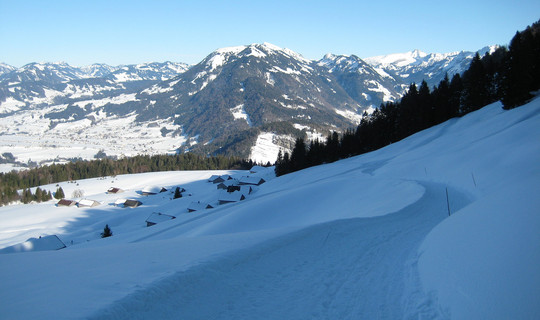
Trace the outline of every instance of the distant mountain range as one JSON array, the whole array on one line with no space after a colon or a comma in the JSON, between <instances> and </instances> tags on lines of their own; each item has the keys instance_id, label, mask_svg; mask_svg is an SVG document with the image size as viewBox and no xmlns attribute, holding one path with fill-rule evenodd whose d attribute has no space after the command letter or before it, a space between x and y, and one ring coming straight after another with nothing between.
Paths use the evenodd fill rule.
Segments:
<instances>
[{"instance_id":1,"label":"distant mountain range","mask_svg":"<svg viewBox=\"0 0 540 320\"><path fill-rule=\"evenodd\" d=\"M290 148L295 137L323 138L332 130L342 131L357 126L364 112L370 113L383 102L399 99L411 82L426 80L432 88L447 74L451 75L465 71L476 52L460 52L444 54L427 54L419 51L360 59L356 56L327 54L320 60L309 60L290 50L264 43L218 49L196 65L170 62L120 66L97 64L79 68L63 63L31 63L19 68L0 63L0 152L11 152L19 162L30 160L47 163L65 158L90 158L100 150L109 155L125 155L188 151L209 154L223 154L249 157L258 161L274 161L277 148ZM263 156L256 151L263 135L275 152ZM486 47L478 52L482 55L494 47Z\"/></svg>"}]
</instances>

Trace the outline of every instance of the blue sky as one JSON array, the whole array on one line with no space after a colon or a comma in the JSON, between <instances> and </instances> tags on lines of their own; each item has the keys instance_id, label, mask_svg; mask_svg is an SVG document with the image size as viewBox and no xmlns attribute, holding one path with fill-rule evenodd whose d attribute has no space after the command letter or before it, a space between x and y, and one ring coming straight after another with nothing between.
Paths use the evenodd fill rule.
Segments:
<instances>
[{"instance_id":1,"label":"blue sky","mask_svg":"<svg viewBox=\"0 0 540 320\"><path fill-rule=\"evenodd\" d=\"M448 52L464 50L473 51L492 44L507 44L516 32L540 19L540 0L478 1L387 1L383 0L363 1L297 1L291 0L255 1L234 0L208 1L203 0L185 1L153 0L149 1L120 1L108 0L76 1L46 1L0 0L0 61L18 67L30 62L46 62L62 61L78 66L99 62L114 65L166 60L195 64L217 48L255 43L267 42L294 50L309 59L320 59L325 53L354 54L362 58L419 49L426 52Z\"/></svg>"}]
</instances>

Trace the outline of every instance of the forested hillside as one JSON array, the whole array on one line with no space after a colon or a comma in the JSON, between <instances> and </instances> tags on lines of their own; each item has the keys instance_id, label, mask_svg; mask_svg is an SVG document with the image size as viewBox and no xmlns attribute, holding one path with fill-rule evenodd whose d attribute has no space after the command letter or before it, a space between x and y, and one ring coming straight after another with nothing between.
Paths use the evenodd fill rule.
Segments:
<instances>
[{"instance_id":1,"label":"forested hillside","mask_svg":"<svg viewBox=\"0 0 540 320\"><path fill-rule=\"evenodd\" d=\"M430 89L424 80L418 88L414 82L400 101L383 103L371 116L366 113L356 130L349 130L340 136L336 133L329 135L325 142L314 141L307 146L303 139L298 138L291 155L287 153L278 155L276 166L276 175L281 175L308 167L345 158L375 150L400 140L415 133L455 117L462 116L501 99L505 109L512 109L525 103L533 97L540 88L540 20L513 37L508 48L500 46L493 54L487 53L482 58L477 54L463 75L455 74L450 81L447 75L438 85Z\"/></svg>"}]
</instances>

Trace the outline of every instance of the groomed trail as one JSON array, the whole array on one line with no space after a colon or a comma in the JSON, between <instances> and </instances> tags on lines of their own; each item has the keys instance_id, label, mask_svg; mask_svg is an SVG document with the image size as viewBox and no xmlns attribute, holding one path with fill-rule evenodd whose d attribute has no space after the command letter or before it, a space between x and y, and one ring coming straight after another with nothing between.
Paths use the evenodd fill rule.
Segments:
<instances>
[{"instance_id":1,"label":"groomed trail","mask_svg":"<svg viewBox=\"0 0 540 320\"><path fill-rule=\"evenodd\" d=\"M438 310L435 302L423 294L417 272L417 249L430 230L448 216L445 185L432 182L418 182L425 190L423 196L416 202L396 212L380 217L338 220L309 227L194 267L184 272L180 272L155 282L95 313L90 319L324 319L392 319L447 318L446 310ZM457 190L450 188L452 210L456 211L470 203L470 197Z\"/></svg>"}]
</instances>

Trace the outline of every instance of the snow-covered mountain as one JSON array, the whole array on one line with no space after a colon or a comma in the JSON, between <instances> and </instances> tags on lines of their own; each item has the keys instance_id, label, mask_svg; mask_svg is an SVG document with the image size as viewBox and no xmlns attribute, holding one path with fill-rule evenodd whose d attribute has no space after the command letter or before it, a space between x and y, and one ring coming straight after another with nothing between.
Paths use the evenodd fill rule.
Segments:
<instances>
[{"instance_id":1,"label":"snow-covered mountain","mask_svg":"<svg viewBox=\"0 0 540 320\"><path fill-rule=\"evenodd\" d=\"M413 82L419 84L424 80L427 82L430 88L436 85L448 74L449 78L458 73L461 74L468 68L476 52L463 51L448 53L426 53L419 50L414 50L409 52L378 56L363 59L375 68L381 75L390 77L400 84L403 88L407 88ZM498 46L487 46L478 51L481 57L488 52L492 53Z\"/></svg>"},{"instance_id":2,"label":"snow-covered mountain","mask_svg":"<svg viewBox=\"0 0 540 320\"><path fill-rule=\"evenodd\" d=\"M371 153L273 178L272 171L202 171L164 172L110 177L59 183L66 195L84 194L85 199L99 201L95 207L60 207L54 202L0 207L0 315L7 319L254 319L539 319L540 214L540 147L540 102L539 98L526 105L506 112L496 103L462 117L453 119ZM268 180L239 202L219 205L219 199L225 196L208 178L215 174L229 174L236 178L248 175ZM147 196L141 194L148 186L166 187L171 190L178 186L186 189L182 198L172 199L172 191ZM57 251L32 251L42 249L54 234L68 247ZM143 203L137 209L114 206L121 199L136 199ZM113 237L99 238L106 224L113 231ZM123 193L105 193L112 186L124 189ZM155 225L146 226L156 215L162 219ZM54 192L58 186L51 184L41 188ZM30 252L5 253L14 250ZM192 205L197 211L187 212Z\"/></svg>"},{"instance_id":3,"label":"snow-covered mountain","mask_svg":"<svg viewBox=\"0 0 540 320\"><path fill-rule=\"evenodd\" d=\"M248 157L263 162L274 161L280 148L290 149L295 138L322 139L331 131L341 131L357 126L364 112L371 112L383 102L399 99L410 82L425 78L431 83L437 82L447 73L464 71L473 53L431 54L416 52L371 58L363 60L353 55L347 56L329 54L319 61L305 59L297 52L266 43L218 49L194 66L171 62L118 66L99 64L78 68L64 63L32 63L17 69L4 65L0 76L0 151L13 153L19 162L49 162L57 158L77 158L90 159L101 150L110 155L126 155L189 151L207 154L224 154ZM51 150L50 159L36 158L43 148ZM273 152L261 152L262 145Z\"/></svg>"}]
</instances>

